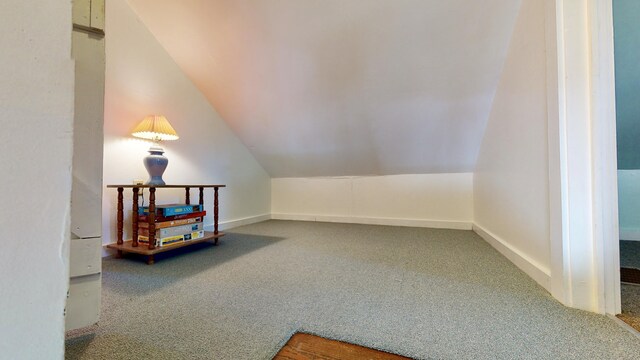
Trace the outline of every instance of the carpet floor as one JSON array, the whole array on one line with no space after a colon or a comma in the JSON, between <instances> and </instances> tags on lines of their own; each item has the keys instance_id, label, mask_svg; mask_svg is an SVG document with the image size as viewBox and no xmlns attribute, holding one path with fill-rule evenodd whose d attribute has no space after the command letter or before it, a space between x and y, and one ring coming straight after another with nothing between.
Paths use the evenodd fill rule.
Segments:
<instances>
[{"instance_id":1,"label":"carpet floor","mask_svg":"<svg viewBox=\"0 0 640 360\"><path fill-rule=\"evenodd\" d=\"M268 221L230 230L217 247L205 244L179 250L176 255L159 256L155 265L147 266L142 259L105 259L103 263L103 300L99 325L68 334L66 349L68 359L271 359L295 332L309 333L419 359L638 359L640 340L607 317L566 308L474 233L470 231L305 222Z\"/></svg>"},{"instance_id":2,"label":"carpet floor","mask_svg":"<svg viewBox=\"0 0 640 360\"><path fill-rule=\"evenodd\" d=\"M622 267L640 269L640 241L636 241L620 240L620 266Z\"/></svg>"}]
</instances>

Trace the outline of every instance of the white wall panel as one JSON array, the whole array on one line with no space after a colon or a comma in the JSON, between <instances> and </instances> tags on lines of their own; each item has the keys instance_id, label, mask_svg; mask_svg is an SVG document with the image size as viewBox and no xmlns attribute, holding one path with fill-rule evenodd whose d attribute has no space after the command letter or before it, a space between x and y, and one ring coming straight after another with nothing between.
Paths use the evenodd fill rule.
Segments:
<instances>
[{"instance_id":1,"label":"white wall panel","mask_svg":"<svg viewBox=\"0 0 640 360\"><path fill-rule=\"evenodd\" d=\"M76 30L73 33L73 57L76 63L74 120L73 178L71 206L71 231L75 236L83 238L90 237L100 237L102 233L101 221L102 217L102 178L103 140L105 59L104 37Z\"/></svg>"},{"instance_id":2,"label":"white wall panel","mask_svg":"<svg viewBox=\"0 0 640 360\"><path fill-rule=\"evenodd\" d=\"M75 329L93 325L98 321L100 312L101 300L101 273L91 275L71 278L69 286L69 295L66 306L66 329Z\"/></svg>"},{"instance_id":3,"label":"white wall panel","mask_svg":"<svg viewBox=\"0 0 640 360\"><path fill-rule=\"evenodd\" d=\"M474 180L474 205L475 223L484 234L490 234L502 248L512 252L513 257L529 264L525 267L518 261L513 262L548 289L548 277L550 265L549 206L549 171L547 113L545 17L545 2L535 0L524 0L521 7L485 133L476 168Z\"/></svg>"},{"instance_id":4,"label":"white wall panel","mask_svg":"<svg viewBox=\"0 0 640 360\"><path fill-rule=\"evenodd\" d=\"M0 4L0 100L0 153L0 183L4 189L0 209L2 249L0 253L0 331L0 357L7 359L62 359L64 355L64 310L68 282L70 194L73 134L74 66L71 56L71 1L2 0Z\"/></svg>"},{"instance_id":5,"label":"white wall panel","mask_svg":"<svg viewBox=\"0 0 640 360\"><path fill-rule=\"evenodd\" d=\"M619 211L619 219L620 239L625 240L636 240L640 241L640 170L618 170L618 189L619 195L618 199Z\"/></svg>"},{"instance_id":6,"label":"white wall panel","mask_svg":"<svg viewBox=\"0 0 640 360\"><path fill-rule=\"evenodd\" d=\"M272 179L272 213L308 215L316 215L349 216L353 214L353 197L352 190L353 178L339 178L292 178Z\"/></svg>"},{"instance_id":7,"label":"white wall panel","mask_svg":"<svg viewBox=\"0 0 640 360\"><path fill-rule=\"evenodd\" d=\"M87 239L72 239L70 245L70 277L82 276L99 273L101 272L101 265L102 257L101 246L102 238L89 238Z\"/></svg>"},{"instance_id":8,"label":"white wall panel","mask_svg":"<svg viewBox=\"0 0 640 360\"><path fill-rule=\"evenodd\" d=\"M472 200L472 186L473 176L469 173L455 174L406 175L354 178L353 184L354 214L361 217L410 219L425 219L463 221L471 221L473 217L471 204Z\"/></svg>"},{"instance_id":9,"label":"white wall panel","mask_svg":"<svg viewBox=\"0 0 640 360\"><path fill-rule=\"evenodd\" d=\"M473 173L456 174L402 175L371 177L305 178L280 178L272 179L272 217L276 219L286 219L396 225L470 229L473 218L472 191Z\"/></svg>"}]
</instances>

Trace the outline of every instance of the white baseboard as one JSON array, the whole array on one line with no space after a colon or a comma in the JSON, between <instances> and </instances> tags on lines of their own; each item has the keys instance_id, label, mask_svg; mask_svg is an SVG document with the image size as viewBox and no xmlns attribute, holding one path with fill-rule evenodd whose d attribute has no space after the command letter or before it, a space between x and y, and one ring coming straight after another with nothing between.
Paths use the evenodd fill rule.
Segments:
<instances>
[{"instance_id":1,"label":"white baseboard","mask_svg":"<svg viewBox=\"0 0 640 360\"><path fill-rule=\"evenodd\" d=\"M266 221L271 219L271 214L262 214L264 215L259 215L238 219L231 220L227 221L219 222L219 230L223 231L231 229L237 227L251 224ZM205 230L209 231L213 231L213 224L205 225Z\"/></svg>"},{"instance_id":2,"label":"white baseboard","mask_svg":"<svg viewBox=\"0 0 640 360\"><path fill-rule=\"evenodd\" d=\"M622 228L622 226L619 230L619 234L620 240L640 241L640 229L636 228Z\"/></svg>"},{"instance_id":3,"label":"white baseboard","mask_svg":"<svg viewBox=\"0 0 640 360\"><path fill-rule=\"evenodd\" d=\"M540 264L506 242L477 224L473 224L473 231L475 232L493 247L544 288L550 292L550 282L551 278L549 269Z\"/></svg>"},{"instance_id":4,"label":"white baseboard","mask_svg":"<svg viewBox=\"0 0 640 360\"><path fill-rule=\"evenodd\" d=\"M472 230L472 222L459 221L437 220L415 219L381 218L344 216L312 215L290 214L275 213L271 215L271 219L282 220L310 221L323 222L348 223L375 225L381 225L434 228L462 230Z\"/></svg>"}]
</instances>

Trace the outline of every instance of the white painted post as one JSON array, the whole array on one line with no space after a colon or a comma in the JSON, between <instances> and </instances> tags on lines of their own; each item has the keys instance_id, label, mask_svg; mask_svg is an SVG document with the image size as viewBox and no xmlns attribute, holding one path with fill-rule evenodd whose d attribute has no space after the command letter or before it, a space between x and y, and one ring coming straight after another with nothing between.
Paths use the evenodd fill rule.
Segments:
<instances>
[{"instance_id":1,"label":"white painted post","mask_svg":"<svg viewBox=\"0 0 640 360\"><path fill-rule=\"evenodd\" d=\"M617 207L615 128L615 105L613 67L612 9L610 0L549 0L547 9L548 89L550 188L551 289L554 296L568 306L601 313L618 313L620 308L619 291Z\"/></svg>"},{"instance_id":2,"label":"white painted post","mask_svg":"<svg viewBox=\"0 0 640 360\"><path fill-rule=\"evenodd\" d=\"M616 124L613 19L613 7L612 0L590 0L589 9L589 31L591 35L591 55L592 143L594 194L594 230L596 275L598 279L597 293L600 312L611 314L621 313L620 288L620 279L617 170Z\"/></svg>"}]
</instances>

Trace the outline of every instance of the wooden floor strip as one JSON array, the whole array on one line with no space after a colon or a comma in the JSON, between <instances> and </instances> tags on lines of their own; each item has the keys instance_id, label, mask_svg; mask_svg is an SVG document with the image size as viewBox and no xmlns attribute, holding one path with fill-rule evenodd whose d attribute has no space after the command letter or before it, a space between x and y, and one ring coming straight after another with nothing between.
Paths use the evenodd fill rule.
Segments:
<instances>
[{"instance_id":1,"label":"wooden floor strip","mask_svg":"<svg viewBox=\"0 0 640 360\"><path fill-rule=\"evenodd\" d=\"M274 358L274 360L354 360L362 359L373 360L405 360L409 358L372 349L361 346L334 340L326 339L318 336L302 333L296 333L291 338Z\"/></svg>"},{"instance_id":2,"label":"wooden floor strip","mask_svg":"<svg viewBox=\"0 0 640 360\"><path fill-rule=\"evenodd\" d=\"M630 268L621 267L620 269L620 273L621 281L624 282L629 283L640 284L640 269Z\"/></svg>"}]
</instances>

